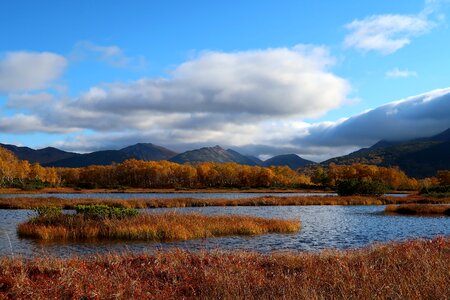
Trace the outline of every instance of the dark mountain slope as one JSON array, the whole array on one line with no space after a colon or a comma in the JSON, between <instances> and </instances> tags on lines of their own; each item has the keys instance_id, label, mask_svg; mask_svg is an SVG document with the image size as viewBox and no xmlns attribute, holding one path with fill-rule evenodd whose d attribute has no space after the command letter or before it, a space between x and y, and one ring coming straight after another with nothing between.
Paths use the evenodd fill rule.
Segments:
<instances>
[{"instance_id":1,"label":"dark mountain slope","mask_svg":"<svg viewBox=\"0 0 450 300\"><path fill-rule=\"evenodd\" d=\"M265 161L264 161L263 165L267 167L272 166L287 166L294 170L307 165L316 164L316 163L312 161L306 160L295 154L284 154L286 155L281 155L275 156Z\"/></svg>"},{"instance_id":2,"label":"dark mountain slope","mask_svg":"<svg viewBox=\"0 0 450 300\"><path fill-rule=\"evenodd\" d=\"M51 147L35 150L28 147L23 147L12 145L4 144L0 144L1 147L3 147L12 152L20 159L29 161L31 163L37 162L43 164L49 163L63 159L65 159L77 156L80 154L69 152L63 151L56 148Z\"/></svg>"},{"instance_id":3,"label":"dark mountain slope","mask_svg":"<svg viewBox=\"0 0 450 300\"><path fill-rule=\"evenodd\" d=\"M74 157L69 158L60 160L55 162L44 164L45 166L60 167L66 167L73 168L84 167L92 165L110 165L113 163L120 163L127 159L133 158L133 157L125 153L118 150L106 150L104 151L99 151L86 154L80 154Z\"/></svg>"},{"instance_id":4,"label":"dark mountain slope","mask_svg":"<svg viewBox=\"0 0 450 300\"><path fill-rule=\"evenodd\" d=\"M177 155L177 153L161 146L155 145L151 143L140 143L121 149L120 151L139 160L152 161L167 160Z\"/></svg>"},{"instance_id":5,"label":"dark mountain slope","mask_svg":"<svg viewBox=\"0 0 450 300\"><path fill-rule=\"evenodd\" d=\"M333 158L320 164L327 165L331 163L342 164L363 163L389 167L398 166L410 176L417 178L422 178L434 176L438 170L450 169L449 163L450 157L450 152L449 148L450 140L450 129L431 137L416 139L408 141L381 141L369 148L364 148L344 156Z\"/></svg>"}]
</instances>

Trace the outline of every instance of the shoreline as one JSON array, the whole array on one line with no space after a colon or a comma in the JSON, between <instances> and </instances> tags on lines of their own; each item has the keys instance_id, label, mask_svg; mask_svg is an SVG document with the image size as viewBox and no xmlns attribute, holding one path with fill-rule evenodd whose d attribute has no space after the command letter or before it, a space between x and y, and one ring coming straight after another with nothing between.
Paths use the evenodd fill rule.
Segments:
<instances>
[{"instance_id":1,"label":"shoreline","mask_svg":"<svg viewBox=\"0 0 450 300\"><path fill-rule=\"evenodd\" d=\"M253 188L246 189L232 188L222 189L218 188L196 189L175 189L171 188L165 189L151 189L131 188L123 190L113 189L86 189L64 188L45 188L37 190L23 190L15 188L2 188L0 191L0 195L5 194L28 194L32 195L39 194L106 194L110 193L115 194L142 194L140 193L157 194L169 193L178 194L187 194L194 193L192 194L202 193L206 194L211 193L240 193L244 194L265 193L281 193L292 194L297 193L320 194L335 194L336 191L312 189L282 189L276 188L272 189L262 188L263 189ZM412 195L417 193L417 191L389 191L389 194L405 194Z\"/></svg>"}]
</instances>

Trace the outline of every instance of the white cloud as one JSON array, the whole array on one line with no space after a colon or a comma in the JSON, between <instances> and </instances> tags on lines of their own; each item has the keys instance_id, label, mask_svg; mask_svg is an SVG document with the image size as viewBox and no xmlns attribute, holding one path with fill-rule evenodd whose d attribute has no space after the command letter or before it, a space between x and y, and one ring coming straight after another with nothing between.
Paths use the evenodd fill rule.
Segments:
<instances>
[{"instance_id":1,"label":"white cloud","mask_svg":"<svg viewBox=\"0 0 450 300\"><path fill-rule=\"evenodd\" d=\"M77 60L82 60L87 58L92 57L109 65L118 68L140 69L144 69L147 67L147 63L146 59L142 56L131 56L125 55L124 51L120 47L113 45L107 46L103 46L95 44L89 41L80 41L75 45L74 49L71 54L71 58Z\"/></svg>"},{"instance_id":2,"label":"white cloud","mask_svg":"<svg viewBox=\"0 0 450 300\"><path fill-rule=\"evenodd\" d=\"M401 78L414 77L418 77L417 72L408 70L407 69L403 70L398 69L400 68L395 68L390 70L385 73L385 77L390 78Z\"/></svg>"},{"instance_id":3,"label":"white cloud","mask_svg":"<svg viewBox=\"0 0 450 300\"><path fill-rule=\"evenodd\" d=\"M53 81L59 78L68 63L65 58L57 54L46 52L37 53L33 52L8 52L0 62L0 92L12 92L34 90L47 88Z\"/></svg>"},{"instance_id":4,"label":"white cloud","mask_svg":"<svg viewBox=\"0 0 450 300\"><path fill-rule=\"evenodd\" d=\"M182 64L172 71L169 78L147 78L129 83L117 83L93 87L76 98L55 100L50 104L36 108L34 114L62 128L82 128L105 132L111 132L130 129L161 131L169 132L179 138L192 136L192 130L204 130L204 136L220 136L223 130L238 130L229 126L254 126L274 119L280 120L318 116L344 103L350 90L349 82L328 71L334 60L324 48L300 45L293 48L281 48L231 53L217 52L206 52L193 59Z\"/></svg>"},{"instance_id":5,"label":"white cloud","mask_svg":"<svg viewBox=\"0 0 450 300\"><path fill-rule=\"evenodd\" d=\"M182 64L170 73L170 78L147 78L127 84L114 84L93 88L79 97L73 104L81 109L116 114L139 112L187 113L246 114L253 116L295 116L306 117L317 116L339 106L345 99L350 90L349 82L327 71L333 60L323 48L303 47L295 47L231 53L217 52L205 52L198 57Z\"/></svg>"},{"instance_id":6,"label":"white cloud","mask_svg":"<svg viewBox=\"0 0 450 300\"><path fill-rule=\"evenodd\" d=\"M450 118L447 117L450 110L450 88L430 92L398 101L392 102L341 121L337 122L318 123L312 124L308 130L308 134L300 136L291 142L297 145L307 147L311 146L328 148L333 147L352 147L356 148L369 146L383 139L392 141L414 139L412 138L426 137L435 134L450 128Z\"/></svg>"},{"instance_id":7,"label":"white cloud","mask_svg":"<svg viewBox=\"0 0 450 300\"><path fill-rule=\"evenodd\" d=\"M429 20L425 14L413 15L406 15L387 14L383 15L376 15L367 17L361 20L355 20L345 26L350 32L346 37L344 43L346 47L358 49L364 51L376 51L386 55L393 53L407 45L410 44L412 38L426 33L432 29L435 25L434 21Z\"/></svg>"}]
</instances>

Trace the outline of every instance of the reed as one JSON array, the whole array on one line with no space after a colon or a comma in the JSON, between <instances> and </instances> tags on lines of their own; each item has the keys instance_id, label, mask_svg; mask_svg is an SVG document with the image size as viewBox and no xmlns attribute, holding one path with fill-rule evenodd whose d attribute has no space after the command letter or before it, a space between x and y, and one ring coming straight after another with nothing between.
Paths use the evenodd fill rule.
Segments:
<instances>
[{"instance_id":1,"label":"reed","mask_svg":"<svg viewBox=\"0 0 450 300\"><path fill-rule=\"evenodd\" d=\"M19 225L17 229L19 236L48 240L74 240L97 239L110 239L141 240L162 242L236 235L254 235L270 233L292 233L300 230L300 221L294 220L269 219L247 216L210 216L198 214L186 214L171 212L160 214L140 214L136 216L122 218L96 217L84 214L77 214L73 215L63 214L49 217L45 216L39 216Z\"/></svg>"},{"instance_id":2,"label":"reed","mask_svg":"<svg viewBox=\"0 0 450 300\"><path fill-rule=\"evenodd\" d=\"M389 205L385 207L385 212L388 213L402 214L411 215L445 215L450 216L450 205L440 205L428 204L424 205L416 204L405 204L401 205Z\"/></svg>"},{"instance_id":3,"label":"reed","mask_svg":"<svg viewBox=\"0 0 450 300\"><path fill-rule=\"evenodd\" d=\"M152 254L112 254L83 258L60 259L52 257L42 257L31 259L0 257L0 299L223 299L450 299L450 239L441 237L431 240L420 240L371 246L363 249L342 251L328 250L317 253L275 253L268 255L250 252L226 252L222 251L204 252L193 252L177 250Z\"/></svg>"},{"instance_id":4,"label":"reed","mask_svg":"<svg viewBox=\"0 0 450 300\"><path fill-rule=\"evenodd\" d=\"M56 206L67 209L73 209L78 205L106 205L115 207L134 208L163 208L186 207L223 206L283 206L306 205L377 205L400 204L450 204L450 197L442 198L434 198L422 196L412 195L405 197L378 197L356 196L341 197L337 196L292 196L286 197L268 196L252 198L234 199L216 199L210 198L206 199L186 198L158 199L99 199L89 198L71 199L52 197L28 197L0 198L0 209L31 209L43 206Z\"/></svg>"}]
</instances>

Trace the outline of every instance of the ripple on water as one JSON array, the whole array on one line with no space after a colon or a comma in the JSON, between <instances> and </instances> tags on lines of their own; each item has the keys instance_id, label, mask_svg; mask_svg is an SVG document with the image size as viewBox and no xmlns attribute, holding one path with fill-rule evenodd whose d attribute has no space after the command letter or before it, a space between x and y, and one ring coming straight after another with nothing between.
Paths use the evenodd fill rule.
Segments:
<instances>
[{"instance_id":1,"label":"ripple on water","mask_svg":"<svg viewBox=\"0 0 450 300\"><path fill-rule=\"evenodd\" d=\"M83 255L114 251L151 252L164 249L179 248L195 250L210 249L218 249L233 250L240 249L266 252L284 250L316 250L328 248L335 248L342 249L360 247L376 242L384 242L392 240L402 240L421 237L428 238L440 235L450 235L450 217L418 217L387 215L380 213L384 210L384 206L278 206L274 207L212 207L190 208L158 209L150 210L154 212L175 211L183 213L197 212L210 215L217 214L237 214L273 218L300 219L302 223L301 232L293 234L272 234L249 237L226 237L178 242L159 243L120 241L100 241L93 243L68 242L64 243L40 243L34 240L17 238L16 226L34 214L28 210L0 210L0 255L11 255L11 247L13 253L28 256L47 254L65 257L75 255ZM10 247L8 236L11 242Z\"/></svg>"}]
</instances>

